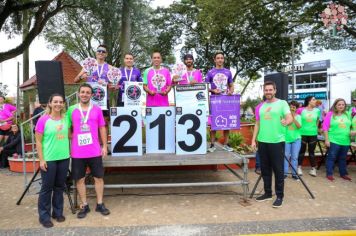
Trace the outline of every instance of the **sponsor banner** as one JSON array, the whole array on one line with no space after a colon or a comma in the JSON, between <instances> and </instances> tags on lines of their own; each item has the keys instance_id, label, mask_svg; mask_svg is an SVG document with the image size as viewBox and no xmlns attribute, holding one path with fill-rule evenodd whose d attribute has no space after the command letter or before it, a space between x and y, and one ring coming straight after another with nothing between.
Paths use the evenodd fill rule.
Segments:
<instances>
[{"instance_id":1,"label":"sponsor banner","mask_svg":"<svg viewBox=\"0 0 356 236\"><path fill-rule=\"evenodd\" d=\"M188 85L176 85L174 88L175 99L175 103L176 107L182 107L191 106L197 104L197 105L200 109L204 109L206 114L209 115L209 99L208 84L206 83L199 83L192 85L186 84Z\"/></svg>"},{"instance_id":2,"label":"sponsor banner","mask_svg":"<svg viewBox=\"0 0 356 236\"><path fill-rule=\"evenodd\" d=\"M125 107L130 106L142 106L143 104L143 83L141 82L134 82L126 81L125 84L125 90L123 95L124 101L124 105Z\"/></svg>"},{"instance_id":3,"label":"sponsor banner","mask_svg":"<svg viewBox=\"0 0 356 236\"><path fill-rule=\"evenodd\" d=\"M211 130L225 130L240 129L240 95L211 95L210 100L211 122Z\"/></svg>"},{"instance_id":4,"label":"sponsor banner","mask_svg":"<svg viewBox=\"0 0 356 236\"><path fill-rule=\"evenodd\" d=\"M318 100L327 100L327 92L325 91L321 92L313 92L299 93L295 93L294 95L294 99L292 99L292 94L288 94L288 100L304 100L306 97L311 96L315 97Z\"/></svg>"},{"instance_id":5,"label":"sponsor banner","mask_svg":"<svg viewBox=\"0 0 356 236\"><path fill-rule=\"evenodd\" d=\"M107 85L102 85L96 82L86 82L91 85L93 89L93 97L92 95L91 101L92 103L97 105L103 110L107 110L107 102L108 98L107 89Z\"/></svg>"}]
</instances>

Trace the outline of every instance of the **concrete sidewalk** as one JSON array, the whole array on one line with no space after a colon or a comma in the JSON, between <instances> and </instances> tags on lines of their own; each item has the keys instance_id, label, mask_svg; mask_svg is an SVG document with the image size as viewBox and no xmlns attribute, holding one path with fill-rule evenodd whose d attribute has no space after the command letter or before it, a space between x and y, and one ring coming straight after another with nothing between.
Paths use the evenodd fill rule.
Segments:
<instances>
[{"instance_id":1,"label":"concrete sidewalk","mask_svg":"<svg viewBox=\"0 0 356 236\"><path fill-rule=\"evenodd\" d=\"M105 218L95 211L95 198L92 190L88 191L90 195L89 203L92 210L85 219L78 220L70 211L68 201L65 197L65 211L66 221L62 223L53 222L56 226L52 229L43 229L38 222L37 205L38 196L32 187L31 193L26 195L20 206L15 205L23 190L23 175L12 173L6 170L0 170L1 198L0 235L83 235L205 235L227 235L286 232L337 230L356 230L356 166L351 166L347 169L355 182L346 181L336 176L335 182L329 182L325 177L325 171L318 171L318 177L303 176L305 181L315 195L316 199L312 200L301 183L289 178L285 181L285 200L282 208L273 210L271 201L260 203L250 200L247 206L241 205L242 187L210 187L151 189L124 189L106 190L105 205L113 212ZM145 183L189 181L231 181L235 178L229 171L157 171L155 172L114 174L106 178L106 183ZM251 190L258 176L251 169L249 176ZM256 194L262 194L262 181L257 189Z\"/></svg>"}]
</instances>

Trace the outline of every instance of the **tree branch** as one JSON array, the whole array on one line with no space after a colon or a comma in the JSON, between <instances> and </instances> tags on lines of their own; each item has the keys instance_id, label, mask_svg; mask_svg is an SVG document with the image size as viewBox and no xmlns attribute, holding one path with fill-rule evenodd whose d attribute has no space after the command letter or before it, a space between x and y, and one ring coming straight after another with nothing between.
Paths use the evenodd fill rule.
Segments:
<instances>
[{"instance_id":1,"label":"tree branch","mask_svg":"<svg viewBox=\"0 0 356 236\"><path fill-rule=\"evenodd\" d=\"M21 44L16 47L5 52L1 52L0 55L0 62L13 58L23 53L23 51L27 49L38 34L40 34L48 20L62 10L67 7L71 7L74 5L61 5L61 1L58 1L56 8L53 11L46 13L50 4L53 0L47 0L45 4L42 5L36 13L35 16L35 22L33 27L25 38Z\"/></svg>"}]
</instances>

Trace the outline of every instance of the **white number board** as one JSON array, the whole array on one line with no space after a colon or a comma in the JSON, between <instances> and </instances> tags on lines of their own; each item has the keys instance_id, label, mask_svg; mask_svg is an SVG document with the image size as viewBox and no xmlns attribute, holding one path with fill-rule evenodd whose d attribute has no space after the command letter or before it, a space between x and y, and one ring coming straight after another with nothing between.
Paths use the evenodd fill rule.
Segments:
<instances>
[{"instance_id":1,"label":"white number board","mask_svg":"<svg viewBox=\"0 0 356 236\"><path fill-rule=\"evenodd\" d=\"M176 155L193 154L206 154L207 149L206 138L206 126L207 118L205 109L194 105L196 106L184 107L176 107Z\"/></svg>"},{"instance_id":2,"label":"white number board","mask_svg":"<svg viewBox=\"0 0 356 236\"><path fill-rule=\"evenodd\" d=\"M147 107L146 110L146 153L175 153L175 107Z\"/></svg>"},{"instance_id":3,"label":"white number board","mask_svg":"<svg viewBox=\"0 0 356 236\"><path fill-rule=\"evenodd\" d=\"M112 156L142 156L142 120L141 111L139 107L113 107L110 109L111 121L111 146Z\"/></svg>"}]
</instances>

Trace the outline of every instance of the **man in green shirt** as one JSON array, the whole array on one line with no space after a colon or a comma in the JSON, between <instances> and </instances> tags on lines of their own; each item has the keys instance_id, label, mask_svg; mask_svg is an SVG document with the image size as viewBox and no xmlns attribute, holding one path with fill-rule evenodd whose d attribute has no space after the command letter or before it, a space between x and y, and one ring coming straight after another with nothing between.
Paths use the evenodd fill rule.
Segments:
<instances>
[{"instance_id":1,"label":"man in green shirt","mask_svg":"<svg viewBox=\"0 0 356 236\"><path fill-rule=\"evenodd\" d=\"M264 94L266 101L257 106L255 111L256 121L251 146L256 149L256 140L258 143L258 151L260 156L261 166L261 173L263 180L265 193L261 196L256 198L256 201L260 202L270 200L272 200L272 170L275 176L275 190L277 197L273 204L273 208L281 207L283 202L284 192L284 158L286 126L292 123L293 119L287 102L276 98L275 96L276 92L276 84L271 81L266 81L263 86L264 90Z\"/></svg>"}]
</instances>

